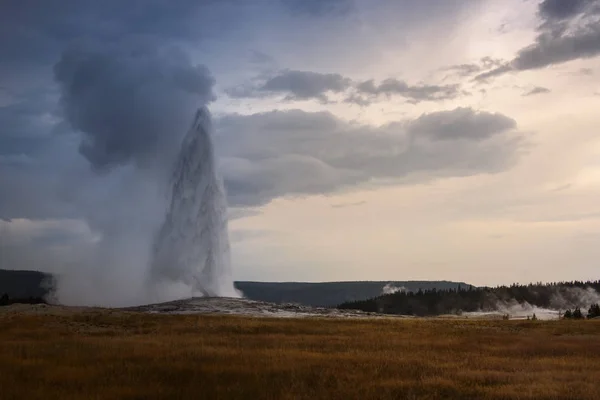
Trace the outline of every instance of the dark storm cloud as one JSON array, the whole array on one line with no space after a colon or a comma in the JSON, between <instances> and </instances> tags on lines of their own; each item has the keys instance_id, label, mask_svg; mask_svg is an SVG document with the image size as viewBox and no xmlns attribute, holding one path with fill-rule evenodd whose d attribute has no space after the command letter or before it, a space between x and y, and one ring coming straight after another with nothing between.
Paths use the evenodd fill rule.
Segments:
<instances>
[{"instance_id":1,"label":"dark storm cloud","mask_svg":"<svg viewBox=\"0 0 600 400\"><path fill-rule=\"evenodd\" d=\"M181 91L196 99L206 86L207 74L178 57L164 53L153 54L151 49L164 49L169 42L190 40L210 33L215 26L227 26L230 21L224 18L216 22L201 12L202 7L220 8L223 15L231 2L182 0L174 3L162 0L143 1L139 0L124 1L67 0L59 1L3 0L0 6L0 152L0 218L83 218L91 211L75 201L81 188L95 181L88 164L77 152L84 135L82 150L96 166L125 161L129 156L139 162L146 151L151 151L153 136L158 136L155 125L142 135L137 129L128 130L119 138L110 130L118 126L126 129L132 118L141 118L142 108L149 112L166 105L164 116L148 116L145 121L154 120L159 124L182 110L173 111L182 96L174 98L172 89L158 95L151 90L168 85L186 88ZM69 122L64 121L59 103L60 93L53 75L53 67L58 61L59 82L64 90L64 110ZM140 35L150 45L128 49L126 44ZM145 85L144 80L156 73L166 74L157 85ZM86 39L85 43L97 43L92 47L72 46L74 41ZM119 115L129 100L129 115ZM78 129L78 135L71 132L70 123ZM110 54L119 55L118 59L110 60ZM166 136L182 134L180 132L169 132ZM133 71L134 61L141 70ZM107 191L107 187L99 187L98 191ZM110 207L118 206L117 199Z\"/></svg>"},{"instance_id":2,"label":"dark storm cloud","mask_svg":"<svg viewBox=\"0 0 600 400\"><path fill-rule=\"evenodd\" d=\"M522 96L530 96L540 94L550 93L551 91L550 89L543 87L538 87L535 87L532 89L523 94Z\"/></svg>"},{"instance_id":3,"label":"dark storm cloud","mask_svg":"<svg viewBox=\"0 0 600 400\"><path fill-rule=\"evenodd\" d=\"M310 113L298 110L278 111L248 115L229 115L217 120L217 147L230 201L235 206L252 206L264 204L279 196L329 193L346 187L386 180L400 181L405 178L423 181L445 176L459 176L504 171L515 161L521 141L515 133L516 121L501 114L478 112L466 107L453 110L425 114L414 120L396 122L381 126L358 125L341 120L327 112Z\"/></svg>"},{"instance_id":4,"label":"dark storm cloud","mask_svg":"<svg viewBox=\"0 0 600 400\"><path fill-rule=\"evenodd\" d=\"M177 143L197 107L212 100L214 80L205 66L192 64L185 54L175 49L162 49L144 40L130 40L117 44L81 44L70 48L64 52L60 60L55 66L55 77L61 88L61 101L66 119L76 131L83 135L80 151L94 167L99 169L133 161L143 163L155 158L171 143Z\"/></svg>"},{"instance_id":5,"label":"dark storm cloud","mask_svg":"<svg viewBox=\"0 0 600 400\"><path fill-rule=\"evenodd\" d=\"M82 37L110 40L118 39L128 35L150 35L163 38L189 38L202 32L207 24L193 24L192 19L198 12L200 6L208 6L216 2L207 0L199 1L184 0L173 2L159 0L153 1L133 0L127 1L109 0L101 2L90 0L38 1L32 0L6 0L0 3L0 46L3 50L3 62L12 64L30 62L52 63L65 45L75 38Z\"/></svg>"},{"instance_id":6,"label":"dark storm cloud","mask_svg":"<svg viewBox=\"0 0 600 400\"><path fill-rule=\"evenodd\" d=\"M286 70L278 73L257 86L254 87L250 86L234 88L227 90L228 96L236 98L242 98L263 97L273 95L285 95L285 100L301 100L316 99L324 102L328 101L326 95L328 92L337 93L344 91L349 88L351 84L351 80L338 74L326 74L304 71Z\"/></svg>"},{"instance_id":7,"label":"dark storm cloud","mask_svg":"<svg viewBox=\"0 0 600 400\"><path fill-rule=\"evenodd\" d=\"M343 2L298 3L275 0L248 2L241 0L183 0L175 2L164 0L108 0L100 2L93 0L38 1L33 0L3 0L0 4L0 167L0 216L10 218L81 218L90 210L75 203L75 193L88 182L96 182L88 167L88 159L95 168L105 168L132 161L139 165L150 161L156 149L177 144L177 137L186 131L189 120L186 112L211 98L212 79L206 69L187 60L184 55L169 50L174 45L197 45L205 40L234 41L240 38L240 32L255 28L257 20L273 22L275 14L281 16L282 7L309 17L344 9ZM269 61L263 54L255 53L255 62Z\"/></svg>"},{"instance_id":8,"label":"dark storm cloud","mask_svg":"<svg viewBox=\"0 0 600 400\"><path fill-rule=\"evenodd\" d=\"M87 184L92 188L81 196L109 200L111 195L100 196L99 192L119 192L119 185L109 187L110 176L101 181L87 168L90 162L97 170L127 163L144 165L154 159L157 151L176 145L189 124L188 112L212 98L213 81L208 71L174 50L172 45L196 44L216 36L228 38L243 29L256 27L257 18L270 23L285 10L303 18L347 15L355 10L352 0L270 0L247 2L242 0L120 1L71 0L55 1L7 0L0 2L0 89L0 187L7 190L0 190L0 218L85 218L104 201L82 203L74 192ZM457 145L451 140L434 140L431 134L416 135L407 131L407 121L380 127L358 126L340 120L327 113L287 112L228 117L219 122L221 135L217 138L233 204L260 204L281 195L327 192L375 178L397 178L416 172L439 176L505 169L517 145L496 135L482 140L466 140ZM374 91L359 92L354 81L340 75L298 71L281 71L251 88L253 93L277 94L294 100L310 98L325 102L329 93L341 94L347 101L365 105L385 95L402 96L413 102L455 96L453 86L403 84L399 81L373 84ZM408 2L394 6L409 11L413 21L430 14L430 9ZM256 52L254 61L268 64L270 59ZM112 208L118 208L120 200L113 196ZM436 2L445 12L449 2Z\"/></svg>"},{"instance_id":9,"label":"dark storm cloud","mask_svg":"<svg viewBox=\"0 0 600 400\"><path fill-rule=\"evenodd\" d=\"M534 43L520 50L513 60L490 71L482 73L474 79L481 81L513 71L522 71L542 68L552 65L579 59L591 58L600 55L600 0L575 0L571 1L557 0L543 0L538 7L538 13L542 23L539 27L539 33Z\"/></svg>"},{"instance_id":10,"label":"dark storm cloud","mask_svg":"<svg viewBox=\"0 0 600 400\"><path fill-rule=\"evenodd\" d=\"M59 120L63 117L57 114L58 94L53 75L53 66L60 58L62 53L76 40L83 38L98 44L96 49L80 50L81 57L86 50L90 57L105 43L127 42L133 37L143 35L147 41L159 46L169 41L190 39L210 30L211 22L198 11L203 7L224 7L227 2L182 0L174 3L161 0L146 1L134 0L125 2L114 0L100 2L88 0L41 1L27 0L5 0L0 3L0 46L2 53L0 60L0 86L2 90L0 101L0 153L29 154L50 146L51 142L63 139L51 133L69 130L69 125ZM109 65L107 52L104 59L96 53L96 64L90 59L87 65L71 66L74 70L70 72L62 67L61 82L69 97L81 99L82 91L86 91L87 99L80 104L66 104L68 113L77 119L72 121L81 126L91 123L82 112L83 107L102 91L102 84L108 84L105 91L106 96L111 84L115 88L116 82L96 82L94 73L107 74L106 68L119 68L118 61ZM89 150L89 156L100 164L108 161L105 156L112 151L110 141L93 140L81 147ZM94 118L100 118L112 102L127 101L117 95L96 111ZM204 85L181 72L177 78L182 86L186 84ZM135 77L138 81L158 70L161 66L150 66L149 71L139 70L140 76ZM67 87L69 79L76 79L68 73L77 74L78 84ZM63 59L62 64L75 62L72 47L66 54L72 56L70 60ZM116 150L121 153L116 158L126 157L127 150ZM125 79L122 73L114 79ZM146 105L154 100L143 99ZM128 95L131 100L135 95ZM136 58L132 52L131 59ZM131 86L138 85L132 81ZM103 150L97 146L105 146Z\"/></svg>"}]
</instances>

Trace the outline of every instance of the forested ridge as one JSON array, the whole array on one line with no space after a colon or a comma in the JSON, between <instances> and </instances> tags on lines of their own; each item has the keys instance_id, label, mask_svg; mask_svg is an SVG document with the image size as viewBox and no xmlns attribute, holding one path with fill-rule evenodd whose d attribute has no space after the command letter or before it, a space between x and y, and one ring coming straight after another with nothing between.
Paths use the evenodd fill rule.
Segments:
<instances>
[{"instance_id":1,"label":"forested ridge","mask_svg":"<svg viewBox=\"0 0 600 400\"><path fill-rule=\"evenodd\" d=\"M459 314L463 312L490 311L503 311L515 306L524 304L542 308L566 311L575 308L587 309L600 300L598 293L600 289L600 281L580 281L545 283L532 283L525 285L515 284L508 286L488 287L460 286L455 289L440 290L436 289L398 292L379 296L366 300L341 303L337 308L344 309L354 309L371 312L423 316L429 316L447 314Z\"/></svg>"}]
</instances>

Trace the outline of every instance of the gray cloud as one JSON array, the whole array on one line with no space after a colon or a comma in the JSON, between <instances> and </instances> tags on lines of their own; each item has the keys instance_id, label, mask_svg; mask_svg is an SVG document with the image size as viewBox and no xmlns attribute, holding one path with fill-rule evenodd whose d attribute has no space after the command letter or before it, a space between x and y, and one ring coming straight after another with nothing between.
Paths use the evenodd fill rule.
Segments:
<instances>
[{"instance_id":1,"label":"gray cloud","mask_svg":"<svg viewBox=\"0 0 600 400\"><path fill-rule=\"evenodd\" d=\"M530 96L540 94L544 94L549 93L552 91L550 89L543 87L538 87L540 86L536 87L535 87L532 89L523 94L522 96Z\"/></svg>"},{"instance_id":2,"label":"gray cloud","mask_svg":"<svg viewBox=\"0 0 600 400\"><path fill-rule=\"evenodd\" d=\"M316 99L324 103L328 102L327 93L347 93L344 102L364 106L369 105L380 96L391 96L396 95L404 97L414 104L423 101L437 101L455 98L465 93L460 91L460 86L456 84L450 85L410 85L403 81L392 78L384 80L378 84L373 80L354 82L349 78L334 73L326 74L304 71L286 70L268 78L258 85L248 85L231 88L226 91L229 96L235 98L257 98L278 95L285 95L285 100L301 100Z\"/></svg>"},{"instance_id":3,"label":"gray cloud","mask_svg":"<svg viewBox=\"0 0 600 400\"><path fill-rule=\"evenodd\" d=\"M348 203L344 203L332 204L331 207L334 208L342 208L355 207L363 205L367 203L366 201L358 201L356 202Z\"/></svg>"},{"instance_id":4,"label":"gray cloud","mask_svg":"<svg viewBox=\"0 0 600 400\"><path fill-rule=\"evenodd\" d=\"M244 242L266 237L275 234L281 235L282 233L280 232L268 230L244 229L235 229L230 231L230 239L232 243Z\"/></svg>"},{"instance_id":5,"label":"gray cloud","mask_svg":"<svg viewBox=\"0 0 600 400\"><path fill-rule=\"evenodd\" d=\"M364 107L371 105L373 103L374 99L369 98L353 93L352 93L344 99L344 103L354 104L359 106Z\"/></svg>"},{"instance_id":6,"label":"gray cloud","mask_svg":"<svg viewBox=\"0 0 600 400\"><path fill-rule=\"evenodd\" d=\"M76 283L87 297L98 287L97 294L118 294L114 281L123 282L123 293L130 293L147 265L136 257L147 253L145 238L153 232L154 218L164 210L155 188L145 169L137 169L170 152L189 125L188 112L211 98L212 79L207 71L170 46L191 46L215 55L213 72L223 65L221 53L233 56L254 47L256 27L268 23L270 34L289 29L301 38L307 21L294 19L295 26L282 26L292 20L282 14L282 5L304 17L343 16L352 11L351 1L231 0L129 0L66 0L58 2L25 0L5 0L0 5L0 149L0 218L63 219L82 221L104 244L98 250L104 256L89 265L77 262L76 268L97 270ZM325 193L378 180L423 179L503 170L511 164L520 145L510 130L473 141L467 136L454 140L440 140L431 132L419 135L409 130L410 120L378 127L350 124L325 113L287 112L228 117L220 121L218 143L232 203L240 206L265 203L278 196ZM54 249L59 243L90 235L80 230L68 235L60 229L49 229L36 240L23 244L14 254L30 255L37 245L40 249L35 259L19 260L33 268L51 258L41 247ZM414 2L396 3L406 23L432 15L431 7L437 7L436 15L446 15L462 1L438 1L423 7ZM271 82L270 89L285 96L311 96L323 100L315 86L302 89L282 80ZM333 92L347 83L337 76L319 82ZM254 215L260 209L233 208L232 219ZM265 64L270 60L257 52L248 61ZM88 163L99 169L113 168L108 174L94 174ZM320 33L329 33L329 24L323 22ZM364 94L365 103L377 96ZM397 23L395 12L388 15ZM467 120L465 130L473 129Z\"/></svg>"},{"instance_id":7,"label":"gray cloud","mask_svg":"<svg viewBox=\"0 0 600 400\"><path fill-rule=\"evenodd\" d=\"M580 58L589 58L594 57L600 54L600 24L596 20L597 25L589 26L578 30L576 33L555 38L542 39L535 44L519 51L517 56L512 63L513 68L520 71L525 70L541 68L551 65L569 61Z\"/></svg>"},{"instance_id":8,"label":"gray cloud","mask_svg":"<svg viewBox=\"0 0 600 400\"><path fill-rule=\"evenodd\" d=\"M266 65L273 64L274 62L273 58L267 54L257 50L251 50L249 53L249 59L251 63L261 65Z\"/></svg>"},{"instance_id":9,"label":"gray cloud","mask_svg":"<svg viewBox=\"0 0 600 400\"><path fill-rule=\"evenodd\" d=\"M144 40L130 40L118 44L86 45L74 46L65 51L55 67L55 77L61 88L61 102L66 120L83 136L80 151L94 167L100 169L126 163L132 160L138 163L146 163L159 157L160 153L177 143L197 107L213 99L212 89L214 82L206 67L192 64L185 54L175 49L162 49Z\"/></svg>"},{"instance_id":10,"label":"gray cloud","mask_svg":"<svg viewBox=\"0 0 600 400\"><path fill-rule=\"evenodd\" d=\"M399 121L379 127L349 123L338 119L328 112L309 113L298 110L278 111L249 115L229 115L217 121L217 147L230 201L235 206L248 206L264 204L277 197L289 195L297 196L332 192L345 188L383 181L409 179L423 181L445 176L459 176L502 171L513 164L522 139L513 134L516 127L514 120L502 115L460 108L455 110L425 114L413 121Z\"/></svg>"},{"instance_id":11,"label":"gray cloud","mask_svg":"<svg viewBox=\"0 0 600 400\"><path fill-rule=\"evenodd\" d=\"M443 69L445 71L447 71L460 77L466 77L470 76L497 68L505 64L505 60L494 58L487 56L480 59L478 63L468 63L450 66Z\"/></svg>"},{"instance_id":12,"label":"gray cloud","mask_svg":"<svg viewBox=\"0 0 600 400\"><path fill-rule=\"evenodd\" d=\"M403 81L392 78L388 78L376 85L373 79L359 83L356 88L359 93L376 96L383 95L391 96L392 95L398 95L407 98L410 102L432 101L436 101L456 98L461 94L459 85L410 85Z\"/></svg>"},{"instance_id":13,"label":"gray cloud","mask_svg":"<svg viewBox=\"0 0 600 400\"><path fill-rule=\"evenodd\" d=\"M354 0L283 0L283 2L293 13L297 13L302 15L315 16L345 15L355 10Z\"/></svg>"},{"instance_id":14,"label":"gray cloud","mask_svg":"<svg viewBox=\"0 0 600 400\"><path fill-rule=\"evenodd\" d=\"M43 2L28 0L5 0L0 3L0 46L3 50L3 58L14 66L29 62L43 63L47 67L51 64L57 54L72 40L82 36L104 40L114 40L127 35L149 35L164 38L188 38L205 32L209 25L200 14L201 8L210 6L216 2L209 0L195 1L183 0L176 3L160 0L150 2L135 0L124 2L116 0L106 0L101 3L91 0L67 0L56 2Z\"/></svg>"},{"instance_id":15,"label":"gray cloud","mask_svg":"<svg viewBox=\"0 0 600 400\"><path fill-rule=\"evenodd\" d=\"M2 254L2 266L17 269L34 269L54 272L59 271L65 267L65 260L80 261L83 251L91 246L96 238L83 221L77 220L54 220L50 219L34 221L26 219L0 220L0 254Z\"/></svg>"},{"instance_id":16,"label":"gray cloud","mask_svg":"<svg viewBox=\"0 0 600 400\"><path fill-rule=\"evenodd\" d=\"M338 74L324 74L305 71L286 70L278 73L257 86L238 87L227 90L228 96L236 98L242 98L263 97L273 95L285 95L285 100L300 100L317 99L324 102L327 101L326 93L330 92L337 93L342 92L349 88L351 84L351 80Z\"/></svg>"},{"instance_id":17,"label":"gray cloud","mask_svg":"<svg viewBox=\"0 0 600 400\"><path fill-rule=\"evenodd\" d=\"M408 124L407 131L414 136L426 136L434 140L449 140L466 139L478 141L487 139L497 134L516 128L516 121L513 119L498 113L490 113L484 112L476 113L470 108L457 108L450 111L444 111L425 114Z\"/></svg>"},{"instance_id":18,"label":"gray cloud","mask_svg":"<svg viewBox=\"0 0 600 400\"><path fill-rule=\"evenodd\" d=\"M558 21L567 19L572 17L583 11L586 6L594 2L591 0L571 0L567 1L561 0L544 0L539 5L539 13L542 18L547 21Z\"/></svg>"},{"instance_id":19,"label":"gray cloud","mask_svg":"<svg viewBox=\"0 0 600 400\"><path fill-rule=\"evenodd\" d=\"M538 7L538 13L542 22L539 28L539 33L534 43L520 50L513 60L490 71L479 74L475 79L481 81L513 71L522 71L536 69L577 59L595 57L600 55L600 0L575 0L571 1L555 0L543 0Z\"/></svg>"},{"instance_id":20,"label":"gray cloud","mask_svg":"<svg viewBox=\"0 0 600 400\"><path fill-rule=\"evenodd\" d=\"M444 69L455 74L461 77L465 77L473 75L481 71L482 67L478 64L472 63L467 63L469 64L465 64L453 65Z\"/></svg>"},{"instance_id":21,"label":"gray cloud","mask_svg":"<svg viewBox=\"0 0 600 400\"><path fill-rule=\"evenodd\" d=\"M48 145L48 141L51 140L50 133L54 128L58 122L56 112L55 99L49 98L42 93L38 93L36 96L31 96L21 99L15 99L16 101L0 107L0 154L8 155L11 154L23 154L28 155Z\"/></svg>"},{"instance_id":22,"label":"gray cloud","mask_svg":"<svg viewBox=\"0 0 600 400\"><path fill-rule=\"evenodd\" d=\"M484 82L491 78L502 75L506 73L514 70L514 69L510 63L507 63L503 65L486 72L480 74L475 77L476 82L477 81Z\"/></svg>"}]
</instances>

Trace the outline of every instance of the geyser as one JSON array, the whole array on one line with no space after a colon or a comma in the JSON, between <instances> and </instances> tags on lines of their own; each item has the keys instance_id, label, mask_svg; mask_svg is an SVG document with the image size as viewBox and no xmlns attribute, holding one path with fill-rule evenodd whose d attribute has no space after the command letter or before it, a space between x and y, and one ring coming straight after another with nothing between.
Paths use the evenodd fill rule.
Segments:
<instances>
[{"instance_id":1,"label":"geyser","mask_svg":"<svg viewBox=\"0 0 600 400\"><path fill-rule=\"evenodd\" d=\"M197 111L192 125L184 139L177 159L170 184L168 207L165 218L155 240L151 268L151 281L155 286L166 283L183 284L191 289L190 296L210 296L235 297L239 296L233 285L230 256L230 246L228 232L226 197L222 180L217 172L212 137L212 127L208 108L202 107Z\"/></svg>"}]
</instances>

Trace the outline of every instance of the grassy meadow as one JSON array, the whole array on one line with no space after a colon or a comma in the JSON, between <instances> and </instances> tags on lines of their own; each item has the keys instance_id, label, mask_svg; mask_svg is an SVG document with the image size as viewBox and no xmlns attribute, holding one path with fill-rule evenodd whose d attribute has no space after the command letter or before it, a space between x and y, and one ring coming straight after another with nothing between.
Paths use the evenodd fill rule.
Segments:
<instances>
[{"instance_id":1,"label":"grassy meadow","mask_svg":"<svg viewBox=\"0 0 600 400\"><path fill-rule=\"evenodd\" d=\"M61 315L38 315L18 313L0 313L0 399L71 399L438 399L600 399L600 321L494 321L451 319L281 319L217 316L136 314L111 311L88 311Z\"/></svg>"}]
</instances>

